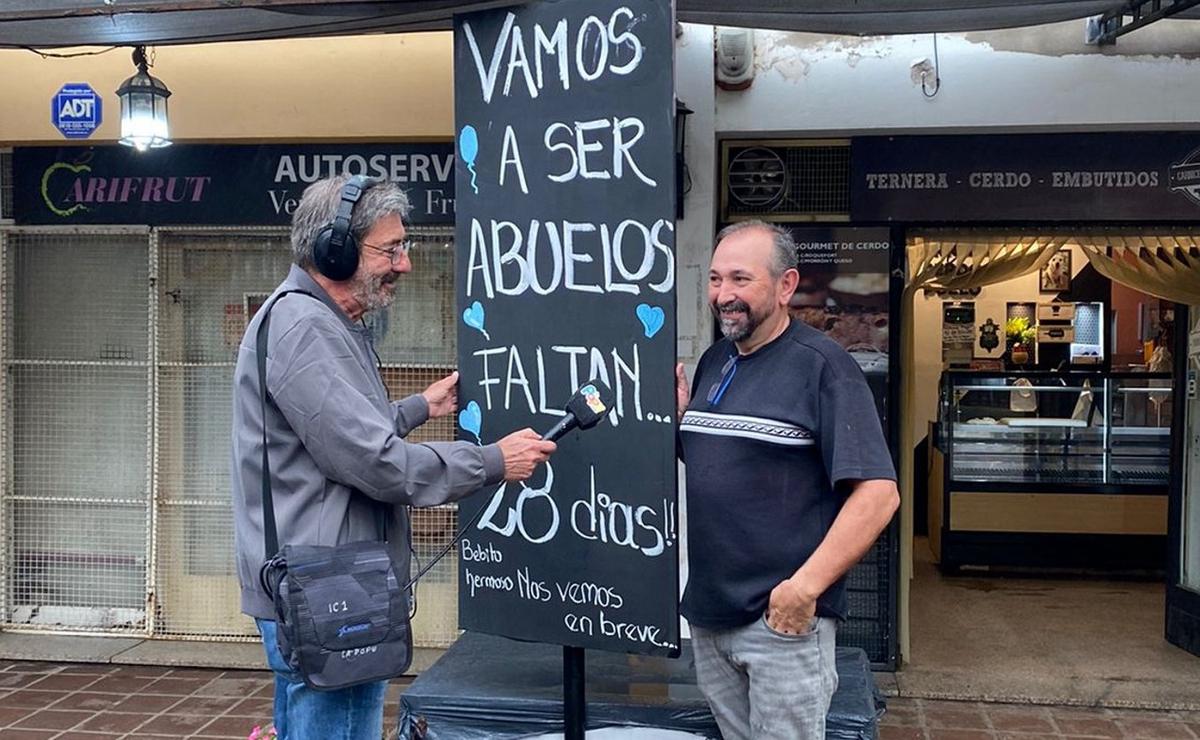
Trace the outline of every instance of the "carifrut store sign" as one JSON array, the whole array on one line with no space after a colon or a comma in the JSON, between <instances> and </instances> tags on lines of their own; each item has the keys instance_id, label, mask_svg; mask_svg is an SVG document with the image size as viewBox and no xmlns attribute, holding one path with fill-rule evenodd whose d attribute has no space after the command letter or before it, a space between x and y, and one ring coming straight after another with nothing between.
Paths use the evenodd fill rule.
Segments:
<instances>
[{"instance_id":1,"label":"carifrut store sign","mask_svg":"<svg viewBox=\"0 0 1200 740\"><path fill-rule=\"evenodd\" d=\"M199 166L195 163L177 167L170 156L158 151L139 153L97 147L93 148L19 149L14 151L14 220L22 224L118 224L223 223L219 220L207 220L217 215L212 208L214 185L223 179L214 168Z\"/></svg>"},{"instance_id":2,"label":"carifrut store sign","mask_svg":"<svg viewBox=\"0 0 1200 740\"><path fill-rule=\"evenodd\" d=\"M161 176L155 175L119 175L111 176L95 173L86 156L77 162L57 161L45 168L41 177L40 192L45 209L64 220L86 212L103 212L105 205L124 206L132 204L140 210L167 214L170 209L155 206L203 203L205 187L213 177L204 175Z\"/></svg>"},{"instance_id":3,"label":"carifrut store sign","mask_svg":"<svg viewBox=\"0 0 1200 740\"><path fill-rule=\"evenodd\" d=\"M312 182L336 174L361 174L391 180L406 190L413 207L410 223L454 223L453 146L447 143L366 146L210 145L179 145L140 153L123 146L71 147L19 147L14 149L14 221L22 225L136 224L143 225L287 225L303 191Z\"/></svg>"}]
</instances>

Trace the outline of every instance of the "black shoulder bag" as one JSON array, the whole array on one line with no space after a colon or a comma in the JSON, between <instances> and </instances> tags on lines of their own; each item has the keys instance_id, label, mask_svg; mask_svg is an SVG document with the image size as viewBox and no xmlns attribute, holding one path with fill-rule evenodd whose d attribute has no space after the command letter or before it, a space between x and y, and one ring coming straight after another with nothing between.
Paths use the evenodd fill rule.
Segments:
<instances>
[{"instance_id":1,"label":"black shoulder bag","mask_svg":"<svg viewBox=\"0 0 1200 740\"><path fill-rule=\"evenodd\" d=\"M278 648L290 667L302 676L306 685L315 690L335 690L396 677L409 668L412 656L412 639L407 593L414 580L403 583L387 547L384 515L379 511L380 539L334 546L288 545L279 549L269 470L266 427L266 359L270 312L278 299L293 291L317 298L304 290L283 291L268 304L255 338L263 417L262 492L266 562L260 572L260 582L275 604Z\"/></svg>"}]
</instances>

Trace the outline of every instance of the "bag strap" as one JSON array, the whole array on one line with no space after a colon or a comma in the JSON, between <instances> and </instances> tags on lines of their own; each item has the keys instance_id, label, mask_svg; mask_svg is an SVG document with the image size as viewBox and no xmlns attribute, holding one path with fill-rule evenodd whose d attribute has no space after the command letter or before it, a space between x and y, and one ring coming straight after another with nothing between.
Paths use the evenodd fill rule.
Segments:
<instances>
[{"instance_id":1,"label":"bag strap","mask_svg":"<svg viewBox=\"0 0 1200 740\"><path fill-rule=\"evenodd\" d=\"M269 561L279 551L276 521L274 513L270 476L267 432L266 375L267 344L269 333L270 312L278 300L291 293L301 293L317 299L312 293L301 289L285 290L272 297L265 309L256 334L256 349L258 376L260 387L262 439L261 491L263 506L265 559Z\"/></svg>"},{"instance_id":2,"label":"bag strap","mask_svg":"<svg viewBox=\"0 0 1200 740\"><path fill-rule=\"evenodd\" d=\"M266 366L270 313L277 301L289 293L299 293L320 300L310 292L302 289L290 289L276 294L267 304L256 334L256 352L262 416L262 488L265 558L268 566L279 550L277 528L274 511L269 469L269 455L267 446L266 417ZM458 530L447 545L404 586L404 591L409 589L449 552L470 527L480 518L486 507L481 506L474 516ZM376 511L381 541L386 541L386 527L383 511L377 506ZM412 527L409 523L409 548L411 552Z\"/></svg>"},{"instance_id":3,"label":"bag strap","mask_svg":"<svg viewBox=\"0 0 1200 740\"><path fill-rule=\"evenodd\" d=\"M265 559L269 561L279 550L277 528L273 505L272 491L270 478L267 430L267 406L266 361L269 332L270 313L277 301L288 294L299 293L319 301L320 299L310 292L302 289L290 289L281 292L274 296L267 305L256 335L256 351L260 392L262 423L262 496L263 506ZM372 500L375 510L378 535L380 541L387 541L387 529L382 504Z\"/></svg>"}]
</instances>

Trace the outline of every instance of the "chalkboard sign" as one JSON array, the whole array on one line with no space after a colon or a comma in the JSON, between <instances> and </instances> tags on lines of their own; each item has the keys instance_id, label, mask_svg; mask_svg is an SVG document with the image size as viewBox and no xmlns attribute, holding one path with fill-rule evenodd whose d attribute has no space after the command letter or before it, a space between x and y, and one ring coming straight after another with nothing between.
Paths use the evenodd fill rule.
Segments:
<instances>
[{"instance_id":1,"label":"chalkboard sign","mask_svg":"<svg viewBox=\"0 0 1200 740\"><path fill-rule=\"evenodd\" d=\"M460 373L459 437L487 444L522 426L544 432L562 417L562 405L588 379L600 379L615 391L615 409L597 428L563 437L557 454L528 481L483 492L460 504L460 521L485 509L460 545L459 610L461 628L535 641L634 653L677 654L679 643L674 379L675 315L673 20L669 2L564 0L465 15L455 19L458 354Z\"/></svg>"}]
</instances>

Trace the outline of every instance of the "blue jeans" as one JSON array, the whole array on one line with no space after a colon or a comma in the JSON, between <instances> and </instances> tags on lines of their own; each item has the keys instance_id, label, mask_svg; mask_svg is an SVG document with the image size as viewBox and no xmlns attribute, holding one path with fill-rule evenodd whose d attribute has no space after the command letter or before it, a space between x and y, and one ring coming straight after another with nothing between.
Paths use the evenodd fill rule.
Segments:
<instances>
[{"instance_id":1,"label":"blue jeans","mask_svg":"<svg viewBox=\"0 0 1200 740\"><path fill-rule=\"evenodd\" d=\"M289 668L278 648L276 637L276 622L257 618L256 623L262 637L268 664L275 675L275 686L273 712L275 726L279 740L380 740L382 736L384 704L388 681L379 681L334 691L316 691L306 686L300 676Z\"/></svg>"}]
</instances>

